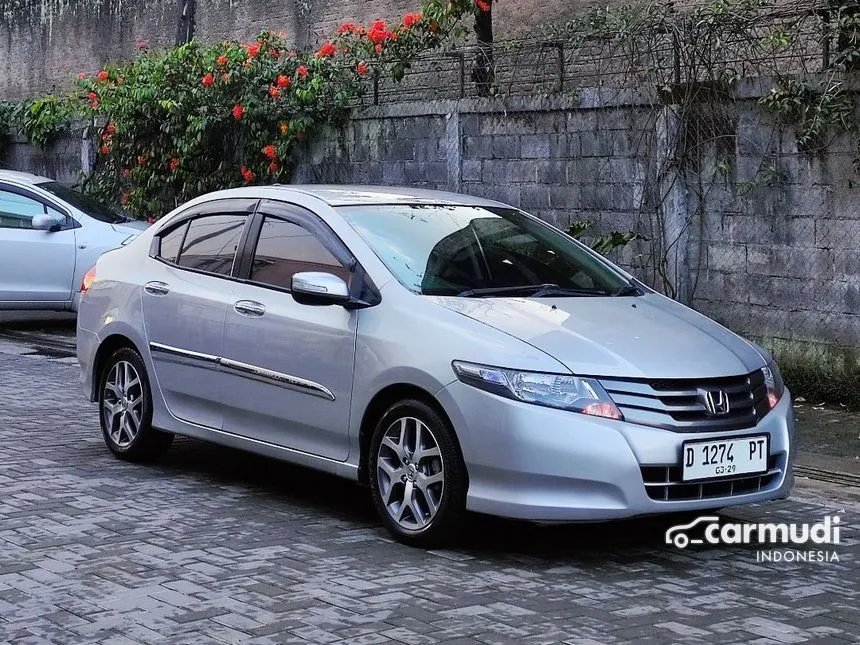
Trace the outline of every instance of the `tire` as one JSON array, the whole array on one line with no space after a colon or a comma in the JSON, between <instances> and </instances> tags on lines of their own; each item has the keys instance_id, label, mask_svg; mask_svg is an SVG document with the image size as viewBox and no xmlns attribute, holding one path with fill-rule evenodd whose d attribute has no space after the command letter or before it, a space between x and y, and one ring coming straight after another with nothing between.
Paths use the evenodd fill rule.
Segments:
<instances>
[{"instance_id":1,"label":"tire","mask_svg":"<svg viewBox=\"0 0 860 645\"><path fill-rule=\"evenodd\" d=\"M427 548L443 546L454 539L462 527L466 512L467 472L454 432L449 422L426 402L408 398L393 405L382 415L373 433L368 456L370 486L374 505L385 527L399 541L408 545Z\"/></svg>"},{"instance_id":2,"label":"tire","mask_svg":"<svg viewBox=\"0 0 860 645\"><path fill-rule=\"evenodd\" d=\"M173 435L152 428L152 397L146 366L136 350L125 347L115 351L103 365L99 378L98 400L100 425L106 445L117 458L132 462L144 462L156 459L168 449L173 439Z\"/></svg>"}]
</instances>

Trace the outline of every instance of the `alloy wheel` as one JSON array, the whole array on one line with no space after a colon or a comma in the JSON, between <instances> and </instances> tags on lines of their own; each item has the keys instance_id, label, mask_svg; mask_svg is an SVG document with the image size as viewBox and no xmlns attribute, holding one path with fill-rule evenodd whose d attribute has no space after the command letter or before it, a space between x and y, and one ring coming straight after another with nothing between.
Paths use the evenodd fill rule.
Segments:
<instances>
[{"instance_id":1,"label":"alloy wheel","mask_svg":"<svg viewBox=\"0 0 860 645\"><path fill-rule=\"evenodd\" d=\"M111 369L105 381L103 396L102 411L106 430L112 442L119 448L125 448L133 442L140 430L143 416L144 393L141 378L134 366L129 361L118 361Z\"/></svg>"},{"instance_id":2,"label":"alloy wheel","mask_svg":"<svg viewBox=\"0 0 860 645\"><path fill-rule=\"evenodd\" d=\"M414 417L401 417L389 425L379 446L377 465L377 482L382 501L389 514L401 528L411 531L419 531L429 526L438 512L444 491L444 475L442 457L437 439L425 423Z\"/></svg>"}]
</instances>

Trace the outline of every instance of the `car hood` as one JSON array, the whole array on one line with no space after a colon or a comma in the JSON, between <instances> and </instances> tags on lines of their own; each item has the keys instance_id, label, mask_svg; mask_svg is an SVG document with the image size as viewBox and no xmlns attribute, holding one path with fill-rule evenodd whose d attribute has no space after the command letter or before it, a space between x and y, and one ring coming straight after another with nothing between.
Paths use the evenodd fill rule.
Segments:
<instances>
[{"instance_id":1,"label":"car hood","mask_svg":"<svg viewBox=\"0 0 860 645\"><path fill-rule=\"evenodd\" d=\"M763 366L765 361L754 346L715 322L670 299L652 293L637 297L499 298L433 297L437 304L514 336L551 355L574 373L586 375L634 378L693 378L731 376L748 373Z\"/></svg>"},{"instance_id":2,"label":"car hood","mask_svg":"<svg viewBox=\"0 0 860 645\"><path fill-rule=\"evenodd\" d=\"M132 235L136 235L147 229L149 225L147 222L136 220L129 221L116 224L111 224L111 226L116 232Z\"/></svg>"}]
</instances>

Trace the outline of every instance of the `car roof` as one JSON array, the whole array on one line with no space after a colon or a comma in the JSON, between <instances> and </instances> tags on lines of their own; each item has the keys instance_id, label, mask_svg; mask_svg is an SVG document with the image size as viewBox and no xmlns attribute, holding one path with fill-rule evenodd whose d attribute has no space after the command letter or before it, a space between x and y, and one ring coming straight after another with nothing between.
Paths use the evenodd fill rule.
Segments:
<instances>
[{"instance_id":1,"label":"car roof","mask_svg":"<svg viewBox=\"0 0 860 645\"><path fill-rule=\"evenodd\" d=\"M5 180L14 182L34 185L54 181L46 177L24 172L0 169L0 181Z\"/></svg>"},{"instance_id":2,"label":"car roof","mask_svg":"<svg viewBox=\"0 0 860 645\"><path fill-rule=\"evenodd\" d=\"M438 204L507 207L502 203L474 196L451 192L403 187L360 185L275 184L268 186L252 186L225 190L207 194L196 199L195 203L230 197L249 197L277 199L285 199L297 194L309 196L320 200L331 206L405 204Z\"/></svg>"}]
</instances>

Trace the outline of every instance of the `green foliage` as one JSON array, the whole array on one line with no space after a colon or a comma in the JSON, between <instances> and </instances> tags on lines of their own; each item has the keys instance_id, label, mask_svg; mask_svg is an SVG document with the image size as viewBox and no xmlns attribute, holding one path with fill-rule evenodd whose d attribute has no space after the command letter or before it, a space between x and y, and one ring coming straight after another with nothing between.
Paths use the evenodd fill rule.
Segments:
<instances>
[{"instance_id":1,"label":"green foliage","mask_svg":"<svg viewBox=\"0 0 860 645\"><path fill-rule=\"evenodd\" d=\"M11 132L12 128L12 117L15 106L14 102L0 100L0 155L2 155L6 142L8 136Z\"/></svg>"},{"instance_id":2,"label":"green foliage","mask_svg":"<svg viewBox=\"0 0 860 645\"><path fill-rule=\"evenodd\" d=\"M636 240L647 240L647 238L633 231L613 231L608 234L590 240L589 245L592 249L601 254L606 254L618 248L623 247ZM581 241L585 241L586 234L593 226L592 222L582 221L576 221L569 225L567 232L570 236Z\"/></svg>"},{"instance_id":3,"label":"green foliage","mask_svg":"<svg viewBox=\"0 0 860 645\"><path fill-rule=\"evenodd\" d=\"M76 103L72 97L48 95L42 97L14 104L11 110L10 119L13 126L19 133L27 137L28 141L40 147L44 147L51 143L54 139L70 128L70 123L76 113Z\"/></svg>"},{"instance_id":4,"label":"green foliage","mask_svg":"<svg viewBox=\"0 0 860 645\"><path fill-rule=\"evenodd\" d=\"M464 16L480 10L472 0L427 0L420 13L407 14L398 25L377 21L366 28L349 22L315 52L294 51L282 35L264 32L252 43L225 42L208 46L194 41L162 52L145 52L135 60L101 70L94 78L80 73L76 89L67 96L46 96L16 105L9 119L36 145L45 146L76 119L89 121L97 152L95 169L83 182L84 189L109 203L121 203L129 212L140 217L157 218L184 201L213 190L258 183L268 184L288 181L295 147L321 128L345 122L351 105L368 89L370 79L388 77L399 81L415 58L450 41Z\"/></svg>"},{"instance_id":5,"label":"green foliage","mask_svg":"<svg viewBox=\"0 0 860 645\"><path fill-rule=\"evenodd\" d=\"M832 80L824 83L822 89L815 89L808 83L798 80L790 80L779 87L774 88L760 99L760 103L774 115L780 123L795 126L798 149L812 153L819 152L826 147L830 135L834 133L847 133L858 134L858 129L853 98L846 93L840 81Z\"/></svg>"}]
</instances>

